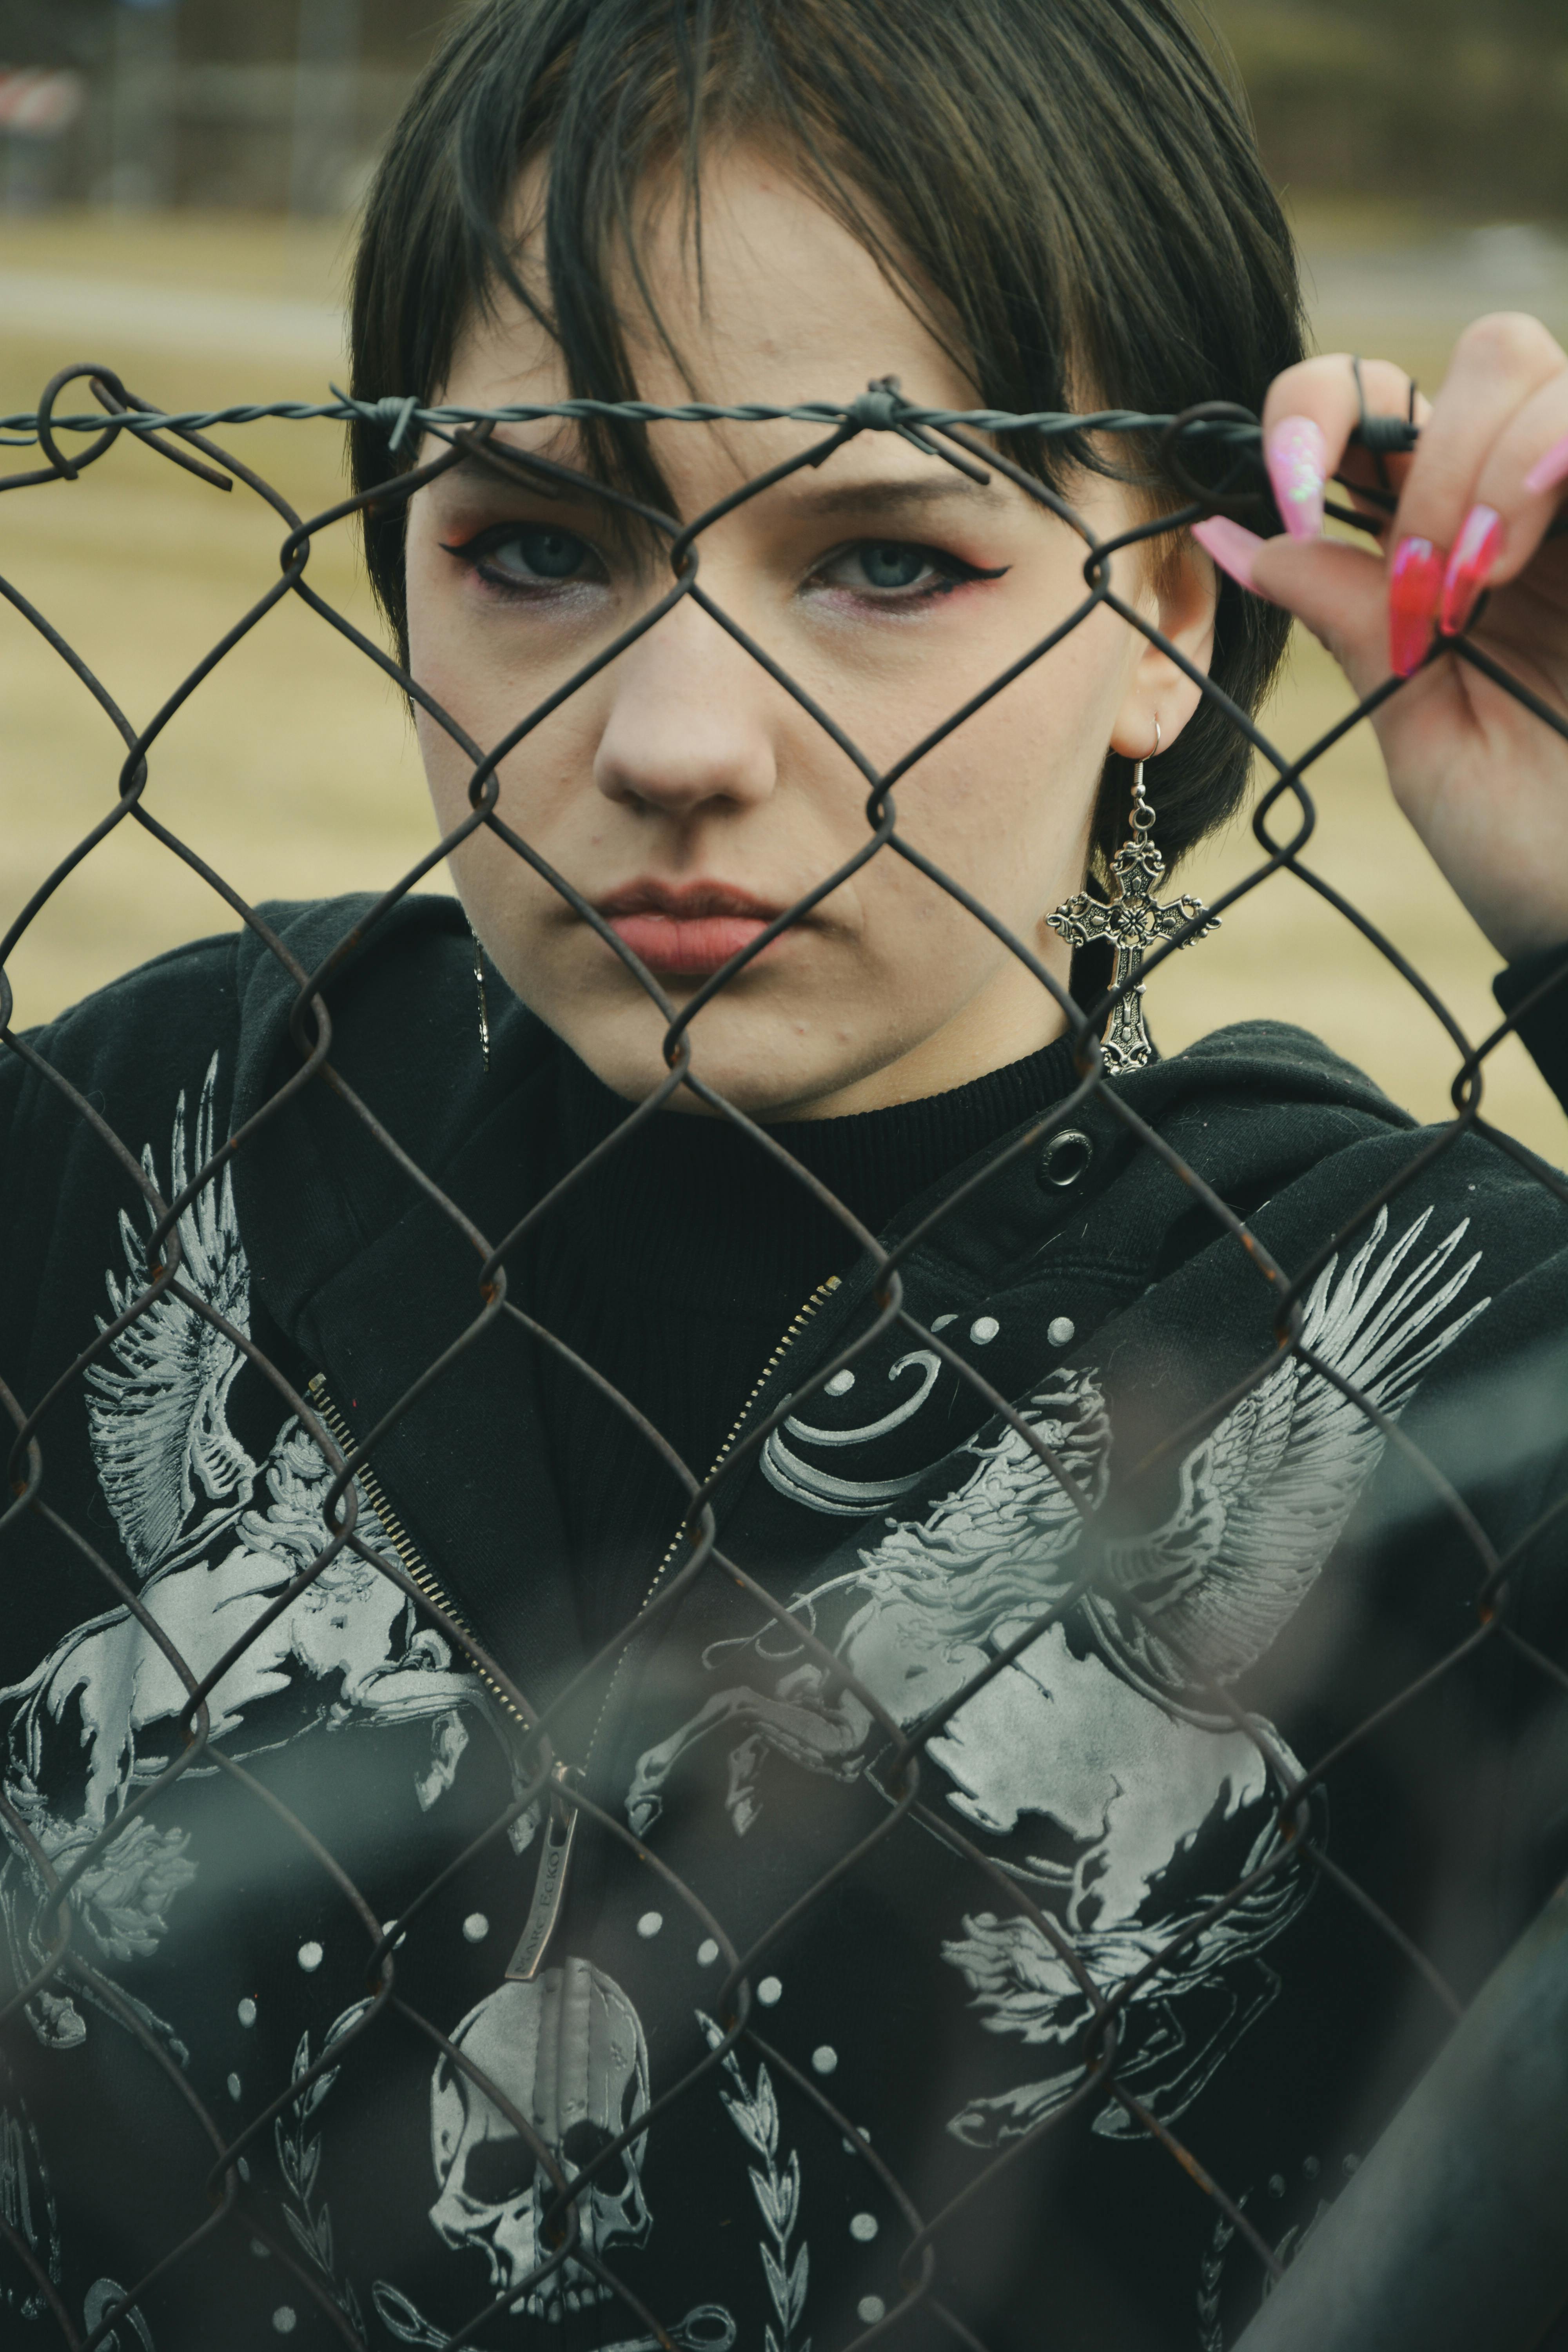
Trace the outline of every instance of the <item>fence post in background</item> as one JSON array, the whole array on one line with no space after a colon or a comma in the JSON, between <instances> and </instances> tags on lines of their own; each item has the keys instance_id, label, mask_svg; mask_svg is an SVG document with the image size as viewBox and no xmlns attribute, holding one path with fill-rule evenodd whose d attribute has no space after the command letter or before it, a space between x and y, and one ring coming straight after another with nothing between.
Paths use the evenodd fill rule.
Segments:
<instances>
[{"instance_id":1,"label":"fence post in background","mask_svg":"<svg viewBox=\"0 0 1568 2352\"><path fill-rule=\"evenodd\" d=\"M0 151L4 156L4 209L8 213L40 210L53 198L56 187L55 159L59 141L81 115L84 95L81 75L71 69L0 68Z\"/></svg>"},{"instance_id":2,"label":"fence post in background","mask_svg":"<svg viewBox=\"0 0 1568 2352\"><path fill-rule=\"evenodd\" d=\"M343 208L356 142L361 32L361 0L300 0L289 182L289 212L300 216L332 215Z\"/></svg>"},{"instance_id":3,"label":"fence post in background","mask_svg":"<svg viewBox=\"0 0 1568 2352\"><path fill-rule=\"evenodd\" d=\"M115 210L143 210L169 204L174 196L173 139L177 65L176 0L113 0L113 31L110 200Z\"/></svg>"},{"instance_id":4,"label":"fence post in background","mask_svg":"<svg viewBox=\"0 0 1568 2352\"><path fill-rule=\"evenodd\" d=\"M1483 1987L1450 2038L1235 2347L1235 2352L1529 2352L1568 2296L1568 1887L1561 1888Z\"/></svg>"}]
</instances>

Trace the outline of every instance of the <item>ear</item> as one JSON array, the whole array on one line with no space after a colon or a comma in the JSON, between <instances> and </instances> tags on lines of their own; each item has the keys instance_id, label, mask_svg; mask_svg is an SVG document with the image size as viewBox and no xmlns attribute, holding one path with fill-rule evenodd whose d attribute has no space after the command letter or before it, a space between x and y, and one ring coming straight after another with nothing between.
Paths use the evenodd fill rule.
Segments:
<instances>
[{"instance_id":1,"label":"ear","mask_svg":"<svg viewBox=\"0 0 1568 2352\"><path fill-rule=\"evenodd\" d=\"M1194 667L1206 675L1212 658L1218 584L1215 567L1185 530L1167 540L1145 543L1151 551L1140 591L1131 602ZM1110 737L1110 749L1133 761L1152 754L1158 724L1160 748L1167 751L1198 707L1202 689L1163 650L1136 632L1127 686Z\"/></svg>"}]
</instances>

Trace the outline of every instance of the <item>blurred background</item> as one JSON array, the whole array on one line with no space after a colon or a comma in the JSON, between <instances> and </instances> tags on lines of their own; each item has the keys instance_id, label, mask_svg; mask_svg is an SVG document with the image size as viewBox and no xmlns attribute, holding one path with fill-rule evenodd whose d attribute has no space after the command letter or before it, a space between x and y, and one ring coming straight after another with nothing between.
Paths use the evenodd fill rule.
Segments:
<instances>
[{"instance_id":1,"label":"blurred background","mask_svg":"<svg viewBox=\"0 0 1568 2352\"><path fill-rule=\"evenodd\" d=\"M380 142L455 8L436 0L0 0L0 411L31 410L46 378L68 361L112 364L140 395L170 408L321 396L344 365L341 310L353 216ZM1319 347L1383 352L1435 386L1457 329L1488 308L1529 308L1568 339L1568 12L1562 0L1215 1L1206 19L1230 45L1301 243ZM252 900L385 885L432 840L411 732L396 697L367 663L289 598L203 685L154 750L152 808ZM277 523L255 500L221 495L127 444L81 483L19 491L0 507L0 569L91 662L133 719L143 720L276 572ZM1383 959L1308 887L1279 877L1150 983L1150 1016L1167 1052L1227 1019L1266 1014L1314 1027L1423 1117L1443 1117L1457 1054L1448 1037ZM8 923L63 853L112 804L119 761L107 723L35 632L0 605L0 924ZM1390 805L1369 730L1361 728L1312 772L1321 821L1310 856L1432 979L1472 1036L1490 1027L1492 955ZM51 1013L151 953L232 919L204 881L132 825L122 825L73 874L29 930L11 964L19 1027ZM341 437L333 427L268 423L237 430L234 446L305 511L329 504L341 482ZM1562 1114L1511 1040L1489 1066L1488 1112L1555 1160L1568 1157ZM1328 659L1304 641L1266 725L1286 750L1321 733L1349 699ZM374 630L351 539L338 535L312 553L311 578L342 610ZM1184 884L1210 897L1258 856L1246 821L1191 862Z\"/></svg>"}]
</instances>

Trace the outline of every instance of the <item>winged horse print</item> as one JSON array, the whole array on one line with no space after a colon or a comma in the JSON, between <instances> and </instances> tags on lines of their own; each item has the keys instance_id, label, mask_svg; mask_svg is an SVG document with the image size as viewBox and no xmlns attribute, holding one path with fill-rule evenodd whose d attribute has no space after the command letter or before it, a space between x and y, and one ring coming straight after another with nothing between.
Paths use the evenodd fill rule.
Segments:
<instances>
[{"instance_id":1,"label":"winged horse print","mask_svg":"<svg viewBox=\"0 0 1568 2352\"><path fill-rule=\"evenodd\" d=\"M1226 1915L1178 1939L1277 1847L1278 1774L1296 1760L1271 1724L1226 1712L1214 1696L1265 1655L1310 1591L1384 1449L1384 1432L1335 1382L1289 1353L1182 1460L1170 1516L1148 1534L1101 1541L1089 1590L955 1711L922 1750L946 1779L945 1807L1051 1910L1101 1994L1177 1948L1130 2000L1120 2079L1167 2119L1189 2104L1279 1986L1258 1956L1305 1902L1310 1880L1299 1864L1274 1869ZM964 1447L973 1466L921 1519L896 1522L842 1574L793 1597L790 1606L906 1733L949 1703L1080 1581L1085 1516L1017 1431L1006 1425ZM816 1774L876 1780L880 1732L863 1701L773 1624L708 1654L748 1652L755 1672L723 1689L637 1761L626 1797L629 1822L647 1836L683 1757L716 1738L729 1741L725 1806L738 1835L754 1831L780 1759ZM1391 1243L1386 1211L1346 1264L1328 1263L1305 1301L1301 1342L1390 1420L1404 1411L1426 1371L1490 1302L1453 1312L1480 1258L1458 1258L1466 1223L1421 1254L1430 1208ZM1068 2093L1093 2006L1079 1973L1029 1919L982 1911L965 1918L942 1954L965 1977L982 2026L1049 2053L1046 2074L970 2102L948 2128L977 2147L1024 2134ZM1112 1425L1095 1370L1060 1369L1023 1402L1020 1417L1055 1450L1093 1514L1110 1485ZM1111 2136L1131 2127L1113 2103L1095 2126Z\"/></svg>"},{"instance_id":2,"label":"winged horse print","mask_svg":"<svg viewBox=\"0 0 1568 2352\"><path fill-rule=\"evenodd\" d=\"M319 1446L290 1414L258 1465L229 1426L229 1397L246 1358L233 1338L166 1290L111 1343L111 1362L89 1368L87 1410L93 1463L147 1612L199 1681L329 1545L325 1502L333 1475ZM240 1758L313 1729L431 1718L433 1749L416 1794L428 1806L450 1785L468 1739L465 1715L489 1707L483 1686L376 1566L346 1549L242 1650L210 1694L210 1738ZM5 1794L58 1871L65 1869L176 1752L188 1686L132 1610L118 1605L71 1629L25 1678L0 1691ZM107 1846L78 1883L72 1899L100 1954L120 1962L152 1952L166 1931L170 1905L195 1875L184 1831L141 1816ZM251 1283L226 1167L178 1218L184 1286L248 1338ZM0 1906L19 1974L32 1974L53 1936L38 1937L44 1886L24 1848L15 1840L0 1868ZM216 1055L202 1087L189 1158L184 1094L174 1109L166 1199L177 1196L215 1150ZM121 1213L125 1273L105 1276L115 1319L149 1289L146 1244L131 1214ZM67 2044L82 2040L86 2024L70 1998L46 1990L29 2007L41 2039ZM362 1496L357 1528L373 1550L395 1557L369 1502ZM156 1161L149 1146L142 1164L156 1188Z\"/></svg>"}]
</instances>

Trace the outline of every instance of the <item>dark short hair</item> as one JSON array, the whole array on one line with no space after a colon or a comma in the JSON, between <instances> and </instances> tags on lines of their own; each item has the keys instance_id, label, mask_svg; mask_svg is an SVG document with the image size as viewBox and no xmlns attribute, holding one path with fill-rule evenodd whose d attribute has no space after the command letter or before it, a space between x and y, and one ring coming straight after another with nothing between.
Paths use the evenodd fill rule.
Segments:
<instances>
[{"instance_id":1,"label":"dark short hair","mask_svg":"<svg viewBox=\"0 0 1568 2352\"><path fill-rule=\"evenodd\" d=\"M637 185L651 166L683 162L694 198L704 141L753 132L784 147L803 180L871 250L919 309L923 282L951 314L980 404L1006 411L1081 408L1084 397L1143 414L1173 414L1216 398L1259 410L1269 381L1304 349L1292 238L1261 165L1244 105L1172 0L482 0L446 40L395 128L369 195L353 283L353 385L357 396L435 395L444 384L464 322L509 284L558 339L573 395L620 399L637 392L611 284L631 235ZM1227 716L1207 698L1158 768L1159 844L1172 861L1237 808L1251 754ZM1222 581L1211 676L1237 706L1256 709L1286 649L1288 616ZM375 592L405 650L402 501L365 520L367 560ZM531 286L520 278L510 228L521 163L540 155L548 173L542 276ZM1092 845L1100 866L1125 831L1130 771L1108 758ZM389 453L387 429L363 422L352 429L353 477L363 491L413 461ZM647 441L624 433L596 456L646 496L658 485ZM1155 450L1139 447L1162 504L1184 502ZM1038 440L1008 451L1046 479L1061 462Z\"/></svg>"}]
</instances>

